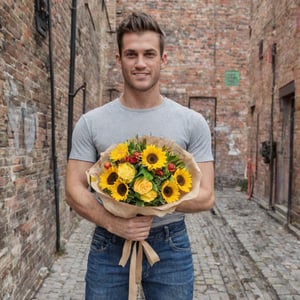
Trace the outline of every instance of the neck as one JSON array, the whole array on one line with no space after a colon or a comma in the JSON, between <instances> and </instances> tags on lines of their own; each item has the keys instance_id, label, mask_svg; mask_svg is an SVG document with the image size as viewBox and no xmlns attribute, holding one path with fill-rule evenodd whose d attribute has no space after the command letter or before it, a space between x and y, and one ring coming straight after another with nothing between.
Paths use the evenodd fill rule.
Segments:
<instances>
[{"instance_id":1,"label":"neck","mask_svg":"<svg viewBox=\"0 0 300 300\"><path fill-rule=\"evenodd\" d=\"M158 93L154 95L152 94L148 94L150 95L143 93L142 95L140 94L129 94L125 92L120 98L121 103L125 106L129 108L144 109L151 108L160 105L163 101L163 97Z\"/></svg>"}]
</instances>

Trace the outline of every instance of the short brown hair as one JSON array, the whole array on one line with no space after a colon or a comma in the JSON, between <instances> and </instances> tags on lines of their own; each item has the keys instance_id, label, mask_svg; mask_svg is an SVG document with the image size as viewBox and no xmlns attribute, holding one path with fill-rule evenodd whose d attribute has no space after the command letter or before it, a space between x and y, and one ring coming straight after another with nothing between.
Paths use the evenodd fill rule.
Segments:
<instances>
[{"instance_id":1,"label":"short brown hair","mask_svg":"<svg viewBox=\"0 0 300 300\"><path fill-rule=\"evenodd\" d=\"M155 19L151 15L141 12L133 12L122 21L119 26L117 30L117 40L119 53L121 57L123 42L123 37L125 33L135 33L148 31L152 31L159 34L160 40L160 54L162 55L164 51L165 37L164 33Z\"/></svg>"}]
</instances>

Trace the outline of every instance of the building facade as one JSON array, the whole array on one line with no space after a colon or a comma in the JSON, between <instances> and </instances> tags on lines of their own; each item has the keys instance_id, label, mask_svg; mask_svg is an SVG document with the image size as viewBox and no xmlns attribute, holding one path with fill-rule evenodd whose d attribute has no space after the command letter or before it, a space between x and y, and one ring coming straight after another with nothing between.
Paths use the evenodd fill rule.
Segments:
<instances>
[{"instance_id":1,"label":"building facade","mask_svg":"<svg viewBox=\"0 0 300 300\"><path fill-rule=\"evenodd\" d=\"M56 254L63 252L64 244L79 219L65 202L64 182L69 140L68 131L83 112L101 104L102 92L105 84L100 79L106 77L106 59L107 45L111 37L111 23L109 13L114 15L115 5L108 6L109 3L98 1L59 1L19 1L9 0L0 4L0 171L0 299L29 299L34 290L38 285L45 269L50 268ZM71 32L75 32L76 47L73 51L75 60L71 59Z\"/></svg>"},{"instance_id":2,"label":"building facade","mask_svg":"<svg viewBox=\"0 0 300 300\"><path fill-rule=\"evenodd\" d=\"M251 6L251 41L249 70L250 90L249 117L248 161L249 177L249 194L259 199L269 208L282 211L286 215L288 223L300 223L300 152L299 147L300 125L300 7L299 1L273 1L269 0L259 1L253 0Z\"/></svg>"}]
</instances>

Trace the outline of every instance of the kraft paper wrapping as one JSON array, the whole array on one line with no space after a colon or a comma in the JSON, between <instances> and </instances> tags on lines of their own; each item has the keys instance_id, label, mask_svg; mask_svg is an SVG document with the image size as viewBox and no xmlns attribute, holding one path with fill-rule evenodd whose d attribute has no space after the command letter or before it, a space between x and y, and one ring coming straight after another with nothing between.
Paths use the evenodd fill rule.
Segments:
<instances>
[{"instance_id":1,"label":"kraft paper wrapping","mask_svg":"<svg viewBox=\"0 0 300 300\"><path fill-rule=\"evenodd\" d=\"M101 199L105 208L111 213L116 216L126 218L130 218L139 215L155 216L162 217L175 211L176 207L183 202L195 198L198 194L202 175L200 170L192 155L183 149L173 141L153 136L143 136L132 139L136 142L146 140L147 145L155 145L159 147L167 147L172 152L180 157L191 174L192 176L192 188L190 192L182 196L178 201L156 207L138 207L134 205L117 201L100 189L99 184L99 175L104 167L103 164L109 160L110 152L118 145L113 145L101 154L100 158L87 172L87 180L91 187L97 192ZM140 283L141 279L142 263L142 256L144 252L151 266L155 263L159 261L159 257L149 244L145 241L138 242L130 241L125 241L123 248L123 253L121 258L119 264L124 267L129 259L130 258L129 291L129 300L133 300L136 299L137 288L136 284Z\"/></svg>"}]
</instances>

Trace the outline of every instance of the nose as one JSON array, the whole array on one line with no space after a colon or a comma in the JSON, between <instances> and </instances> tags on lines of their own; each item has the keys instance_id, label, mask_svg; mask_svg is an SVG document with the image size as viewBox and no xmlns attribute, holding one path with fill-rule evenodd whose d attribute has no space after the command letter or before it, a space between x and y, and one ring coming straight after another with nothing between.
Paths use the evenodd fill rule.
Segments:
<instances>
[{"instance_id":1,"label":"nose","mask_svg":"<svg viewBox=\"0 0 300 300\"><path fill-rule=\"evenodd\" d=\"M135 66L137 68L144 68L146 64L145 65L145 61L143 55L138 55L137 60Z\"/></svg>"}]
</instances>

